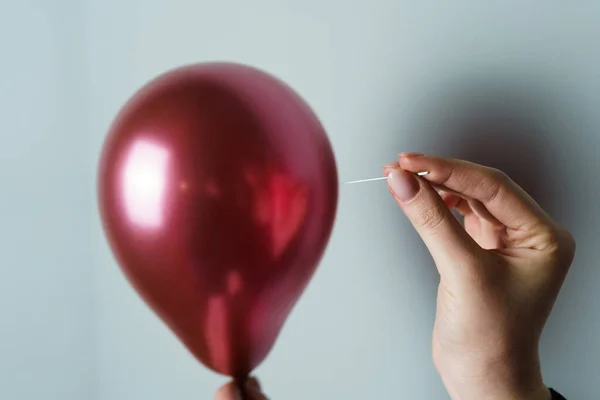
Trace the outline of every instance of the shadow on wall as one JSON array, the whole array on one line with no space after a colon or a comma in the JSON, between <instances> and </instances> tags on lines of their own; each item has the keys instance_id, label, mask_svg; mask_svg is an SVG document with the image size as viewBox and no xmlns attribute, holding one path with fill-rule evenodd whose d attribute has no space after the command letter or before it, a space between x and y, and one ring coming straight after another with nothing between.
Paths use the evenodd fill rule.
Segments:
<instances>
[{"instance_id":1,"label":"shadow on wall","mask_svg":"<svg viewBox=\"0 0 600 400\"><path fill-rule=\"evenodd\" d=\"M561 197L558 189L568 184L559 180L565 175L560 173L556 155L561 150L557 145L562 133L555 130L563 124L552 123L562 117L558 94L552 95L553 88L534 84L527 80L480 79L476 81L466 82L459 80L441 90L424 110L413 113L412 131L421 137L417 140L425 152L468 160L502 170L534 197L538 203L552 215L560 212Z\"/></svg>"},{"instance_id":2,"label":"shadow on wall","mask_svg":"<svg viewBox=\"0 0 600 400\"><path fill-rule=\"evenodd\" d=\"M467 160L502 170L529 193L548 213L562 222L566 219L574 221L569 208L564 206L574 201L566 191L556 189L565 187L567 174L562 171L557 155L560 150L557 146L564 134L558 131L564 123L557 124L555 120L562 120L560 101L565 98L555 86L547 85L534 79L513 77L478 77L469 76L439 83L432 79L425 80L427 87L414 92L409 108L400 114L405 119L396 121L400 132L390 145L397 149L415 151ZM437 272L433 269L421 269L414 278L431 285L433 290L438 282ZM421 249L420 239L414 237L406 245ZM408 138L404 132L412 132Z\"/></svg>"}]
</instances>

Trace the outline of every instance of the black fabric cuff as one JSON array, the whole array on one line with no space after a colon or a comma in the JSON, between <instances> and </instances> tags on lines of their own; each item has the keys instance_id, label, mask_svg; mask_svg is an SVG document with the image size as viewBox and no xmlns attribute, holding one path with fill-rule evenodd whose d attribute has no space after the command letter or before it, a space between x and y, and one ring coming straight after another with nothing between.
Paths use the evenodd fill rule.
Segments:
<instances>
[{"instance_id":1,"label":"black fabric cuff","mask_svg":"<svg viewBox=\"0 0 600 400\"><path fill-rule=\"evenodd\" d=\"M551 388L550 389L551 395L552 395L551 399L554 400L565 400L567 399L560 394Z\"/></svg>"}]
</instances>

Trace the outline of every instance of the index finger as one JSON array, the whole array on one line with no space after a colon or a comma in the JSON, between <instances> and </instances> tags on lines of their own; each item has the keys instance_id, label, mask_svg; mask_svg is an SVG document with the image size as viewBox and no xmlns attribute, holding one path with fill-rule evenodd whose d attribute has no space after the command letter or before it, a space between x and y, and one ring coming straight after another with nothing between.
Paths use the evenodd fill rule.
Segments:
<instances>
[{"instance_id":1,"label":"index finger","mask_svg":"<svg viewBox=\"0 0 600 400\"><path fill-rule=\"evenodd\" d=\"M540 224L551 224L551 219L537 203L519 186L501 171L488 167L466 161L425 155L410 155L400 155L400 166L410 172L429 171L423 178L433 184L441 186L466 197L480 201L496 219L509 229L520 230Z\"/></svg>"}]
</instances>

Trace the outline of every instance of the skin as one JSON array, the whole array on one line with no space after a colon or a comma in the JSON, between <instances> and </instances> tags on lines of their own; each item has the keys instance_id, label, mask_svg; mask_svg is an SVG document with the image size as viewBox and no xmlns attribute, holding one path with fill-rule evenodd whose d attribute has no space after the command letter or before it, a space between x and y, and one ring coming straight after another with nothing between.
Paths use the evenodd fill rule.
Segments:
<instances>
[{"instance_id":1,"label":"skin","mask_svg":"<svg viewBox=\"0 0 600 400\"><path fill-rule=\"evenodd\" d=\"M260 384L256 378L251 378L245 383L244 387L245 395L244 400L267 400L267 398L262 392ZM239 388L232 381L219 389L216 394L215 400L237 400L242 399L239 392Z\"/></svg>"},{"instance_id":2,"label":"skin","mask_svg":"<svg viewBox=\"0 0 600 400\"><path fill-rule=\"evenodd\" d=\"M432 349L434 363L452 400L550 400L551 395L542 378L538 351L540 336L574 257L575 242L571 234L556 222L521 188L502 172L491 168L463 161L413 153L401 153L398 160L383 167L391 194L421 237L430 252L440 276ZM237 400L231 384L220 389L217 400ZM266 399L253 379L249 384L254 387L250 400ZM450 212L451 208L463 216L463 224ZM428 175L417 177L415 173L428 170Z\"/></svg>"}]
</instances>

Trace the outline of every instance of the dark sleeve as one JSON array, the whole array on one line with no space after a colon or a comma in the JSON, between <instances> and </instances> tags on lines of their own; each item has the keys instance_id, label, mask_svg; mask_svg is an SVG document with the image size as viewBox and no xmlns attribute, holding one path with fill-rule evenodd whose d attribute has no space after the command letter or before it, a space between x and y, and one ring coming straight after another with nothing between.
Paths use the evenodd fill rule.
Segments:
<instances>
[{"instance_id":1,"label":"dark sleeve","mask_svg":"<svg viewBox=\"0 0 600 400\"><path fill-rule=\"evenodd\" d=\"M567 400L563 396L554 390L550 388L550 391L552 395L552 400Z\"/></svg>"}]
</instances>

